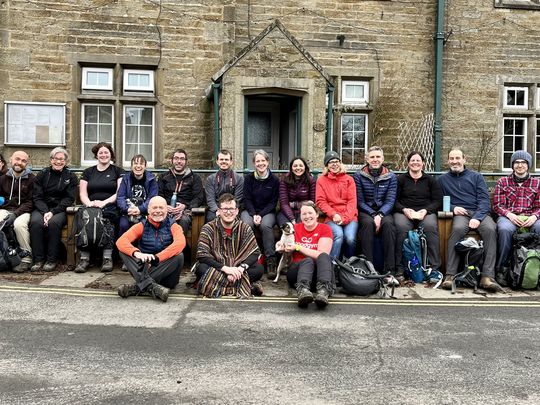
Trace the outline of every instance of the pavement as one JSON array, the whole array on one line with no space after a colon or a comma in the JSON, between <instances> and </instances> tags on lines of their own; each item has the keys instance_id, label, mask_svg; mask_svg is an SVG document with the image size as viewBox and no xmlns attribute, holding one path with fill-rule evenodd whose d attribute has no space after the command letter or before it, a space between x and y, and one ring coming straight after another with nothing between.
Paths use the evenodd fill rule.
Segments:
<instances>
[{"instance_id":1,"label":"pavement","mask_svg":"<svg viewBox=\"0 0 540 405\"><path fill-rule=\"evenodd\" d=\"M0 273L0 287L36 287L89 291L99 290L103 291L116 292L119 285L133 282L131 276L117 265L111 273L101 273L99 267L90 267L88 272L80 274L72 271L68 266L62 265L53 272L28 272L23 274L7 272ZM411 283L394 289L394 299L415 301L420 300L434 301L443 300L479 300L483 302L507 300L515 300L540 301L540 290L515 291L505 287L506 294L493 294L480 289L476 293L471 289L459 288L455 295L446 290L434 289L431 285ZM296 299L296 292L288 287L286 279L283 274L278 282L274 283L263 276L262 282L264 293L264 297L276 300L283 299L288 301ZM171 292L172 296L176 295L184 297L197 297L197 292L192 286L195 277L188 268L184 268L178 286ZM368 297L348 296L339 292L333 296L332 300L349 301L378 298L378 294Z\"/></svg>"}]
</instances>

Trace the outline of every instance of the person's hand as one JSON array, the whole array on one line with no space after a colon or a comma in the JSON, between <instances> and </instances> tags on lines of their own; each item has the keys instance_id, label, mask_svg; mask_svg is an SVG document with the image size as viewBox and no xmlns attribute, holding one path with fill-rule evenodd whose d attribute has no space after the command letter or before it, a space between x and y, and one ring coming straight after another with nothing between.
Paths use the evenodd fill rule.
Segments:
<instances>
[{"instance_id":1,"label":"person's hand","mask_svg":"<svg viewBox=\"0 0 540 405\"><path fill-rule=\"evenodd\" d=\"M260 215L254 215L253 217L253 221L256 226L257 224L257 226L261 224L262 218Z\"/></svg>"},{"instance_id":2,"label":"person's hand","mask_svg":"<svg viewBox=\"0 0 540 405\"><path fill-rule=\"evenodd\" d=\"M342 225L343 221L341 216L337 213L332 217L332 221L338 225Z\"/></svg>"},{"instance_id":3,"label":"person's hand","mask_svg":"<svg viewBox=\"0 0 540 405\"><path fill-rule=\"evenodd\" d=\"M527 220L523 222L521 226L524 227L531 227L536 222L538 218L537 219L536 215L530 215Z\"/></svg>"},{"instance_id":4,"label":"person's hand","mask_svg":"<svg viewBox=\"0 0 540 405\"><path fill-rule=\"evenodd\" d=\"M427 210L426 209L422 209L418 211L415 212L418 214L419 218L417 218L421 221L424 220L424 219L427 214Z\"/></svg>"},{"instance_id":5,"label":"person's hand","mask_svg":"<svg viewBox=\"0 0 540 405\"><path fill-rule=\"evenodd\" d=\"M139 251L138 251L133 254L133 257L139 260L144 263L148 263L154 261L155 261L155 256L152 254L143 253Z\"/></svg>"},{"instance_id":6,"label":"person's hand","mask_svg":"<svg viewBox=\"0 0 540 405\"><path fill-rule=\"evenodd\" d=\"M294 251L296 246L295 243L289 243L285 245L285 252L289 253Z\"/></svg>"},{"instance_id":7,"label":"person's hand","mask_svg":"<svg viewBox=\"0 0 540 405\"><path fill-rule=\"evenodd\" d=\"M506 216L512 223L518 227L520 227L524 226L524 221L521 220L518 215L510 212L506 214Z\"/></svg>"},{"instance_id":8,"label":"person's hand","mask_svg":"<svg viewBox=\"0 0 540 405\"><path fill-rule=\"evenodd\" d=\"M375 227L375 233L378 233L380 229L382 220L382 217L380 215L376 215L373 219L374 219Z\"/></svg>"},{"instance_id":9,"label":"person's hand","mask_svg":"<svg viewBox=\"0 0 540 405\"><path fill-rule=\"evenodd\" d=\"M223 266L221 270L223 272L228 275L227 276L227 277L230 282L234 282L238 280L242 277L243 270L244 269L240 267L224 266Z\"/></svg>"},{"instance_id":10,"label":"person's hand","mask_svg":"<svg viewBox=\"0 0 540 405\"><path fill-rule=\"evenodd\" d=\"M480 221L476 219L471 219L469 222L469 228L472 229L477 229L479 227L480 223Z\"/></svg>"},{"instance_id":11,"label":"person's hand","mask_svg":"<svg viewBox=\"0 0 540 405\"><path fill-rule=\"evenodd\" d=\"M463 216L468 215L468 211L466 209L462 207L456 206L453 211L454 215L458 215Z\"/></svg>"},{"instance_id":12,"label":"person's hand","mask_svg":"<svg viewBox=\"0 0 540 405\"><path fill-rule=\"evenodd\" d=\"M405 208L402 210L404 215L410 220L414 219L412 217L415 211L410 208Z\"/></svg>"},{"instance_id":13,"label":"person's hand","mask_svg":"<svg viewBox=\"0 0 540 405\"><path fill-rule=\"evenodd\" d=\"M128 216L129 215L133 215L135 216L140 215L140 211L138 207L129 207L127 211Z\"/></svg>"},{"instance_id":14,"label":"person's hand","mask_svg":"<svg viewBox=\"0 0 540 405\"><path fill-rule=\"evenodd\" d=\"M44 221L44 226L48 226L48 223L51 218L52 218L53 214L52 212L48 212L46 213L45 213L43 217Z\"/></svg>"},{"instance_id":15,"label":"person's hand","mask_svg":"<svg viewBox=\"0 0 540 405\"><path fill-rule=\"evenodd\" d=\"M285 246L283 242L281 240L276 242L275 249L276 251L281 253L282 252L285 250Z\"/></svg>"}]
</instances>

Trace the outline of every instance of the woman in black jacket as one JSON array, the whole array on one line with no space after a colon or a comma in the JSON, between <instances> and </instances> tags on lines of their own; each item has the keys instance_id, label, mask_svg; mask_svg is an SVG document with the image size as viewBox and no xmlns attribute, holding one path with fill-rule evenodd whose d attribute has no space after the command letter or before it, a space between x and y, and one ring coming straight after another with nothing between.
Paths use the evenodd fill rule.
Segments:
<instances>
[{"instance_id":1,"label":"woman in black jacket","mask_svg":"<svg viewBox=\"0 0 540 405\"><path fill-rule=\"evenodd\" d=\"M58 147L52 150L50 154L50 166L43 169L35 178L33 192L34 205L35 209L31 214L30 225L30 233L34 264L30 271L51 271L55 270L59 257L62 231L67 222L66 209L74 203L77 191L78 183L77 176L68 169L67 165L69 158L68 152L64 148Z\"/></svg>"}]
</instances>

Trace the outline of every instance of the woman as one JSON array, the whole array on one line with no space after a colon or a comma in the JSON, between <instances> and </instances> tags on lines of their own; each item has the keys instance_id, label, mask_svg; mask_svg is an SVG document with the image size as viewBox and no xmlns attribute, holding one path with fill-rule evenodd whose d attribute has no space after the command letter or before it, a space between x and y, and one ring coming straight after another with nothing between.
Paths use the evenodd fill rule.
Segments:
<instances>
[{"instance_id":1,"label":"woman","mask_svg":"<svg viewBox=\"0 0 540 405\"><path fill-rule=\"evenodd\" d=\"M280 252L292 252L292 262L287 273L287 279L291 288L296 288L298 296L298 306L305 309L313 300L319 308L324 308L328 303L328 298L334 293L334 281L332 263L329 253L332 247L332 230L328 225L318 222L318 214L316 206L312 201L303 201L300 208L300 216L301 222L295 225L295 244L290 246L284 246L280 240L276 244L276 250ZM316 293L314 297L311 291L314 285Z\"/></svg>"},{"instance_id":2,"label":"woman","mask_svg":"<svg viewBox=\"0 0 540 405\"><path fill-rule=\"evenodd\" d=\"M143 155L137 154L131 159L131 171L128 175L124 175L119 187L117 197L117 205L120 211L121 215L119 223L119 233L122 234L132 225L139 222L140 218L147 215L148 204L151 198L158 194L158 186L154 175L146 170L147 165L147 161Z\"/></svg>"},{"instance_id":3,"label":"woman","mask_svg":"<svg viewBox=\"0 0 540 405\"><path fill-rule=\"evenodd\" d=\"M31 272L42 270L48 272L55 270L59 259L62 231L67 222L66 208L73 205L76 197L78 182L77 176L69 170L67 166L69 159L69 153L62 147L56 147L50 153L50 166L43 169L36 177L33 184L33 195L35 210L31 213L30 228L31 244L34 264L31 268Z\"/></svg>"},{"instance_id":4,"label":"woman","mask_svg":"<svg viewBox=\"0 0 540 405\"><path fill-rule=\"evenodd\" d=\"M279 189L279 181L269 168L269 155L263 150L255 150L253 154L253 163L255 167L255 171L246 176L244 183L243 194L245 210L241 214L241 219L253 228L259 227L262 235L263 249L266 260L268 278L274 278L277 270L276 264L273 225L274 226L276 222L276 207L278 199Z\"/></svg>"},{"instance_id":5,"label":"woman","mask_svg":"<svg viewBox=\"0 0 540 405\"><path fill-rule=\"evenodd\" d=\"M322 175L318 179L316 185L316 203L319 208L326 216L325 222L329 225L332 230L333 236L333 243L330 257L339 259L343 242L345 243L344 256L348 258L355 255L356 244L358 225L358 216L356 192L356 187L353 178L347 174L338 154L334 151L329 151L324 158L324 167Z\"/></svg>"},{"instance_id":6,"label":"woman","mask_svg":"<svg viewBox=\"0 0 540 405\"><path fill-rule=\"evenodd\" d=\"M8 169L7 163L5 159L1 153L0 155L0 175L3 175L7 173Z\"/></svg>"},{"instance_id":7,"label":"woman","mask_svg":"<svg viewBox=\"0 0 540 405\"><path fill-rule=\"evenodd\" d=\"M289 168L289 172L280 180L279 193L280 211L277 217L278 224L281 228L286 222L291 222L295 224L299 222L300 214L300 206L303 201L315 201L315 194L316 184L315 180L311 174L309 167L305 159L301 156L297 156L290 161Z\"/></svg>"},{"instance_id":8,"label":"woman","mask_svg":"<svg viewBox=\"0 0 540 405\"><path fill-rule=\"evenodd\" d=\"M424 167L424 156L419 152L413 151L407 155L408 171L399 176L397 182L397 198L394 207L394 221L397 233L396 238L396 256L397 276L403 276L404 267L402 260L402 246L409 230L419 226L423 227L426 236L428 248L428 263L434 269L438 270L440 265L439 242L437 220L437 211L441 208L442 198L442 192L438 182L433 176L426 175L423 171Z\"/></svg>"},{"instance_id":9,"label":"woman","mask_svg":"<svg viewBox=\"0 0 540 405\"><path fill-rule=\"evenodd\" d=\"M103 257L101 272L109 272L113 270L112 253L114 242L115 229L118 221L118 213L116 205L117 191L121 182L125 170L111 163L115 160L115 155L112 147L109 143L101 142L96 145L92 148L92 152L97 160L97 165L88 168L83 171L79 188L81 203L87 207L95 207L101 209L105 219L104 230L107 237L102 241ZM81 253L79 262L74 271L78 273L86 272L89 266L90 256L90 250L87 246L86 248L78 247Z\"/></svg>"}]
</instances>

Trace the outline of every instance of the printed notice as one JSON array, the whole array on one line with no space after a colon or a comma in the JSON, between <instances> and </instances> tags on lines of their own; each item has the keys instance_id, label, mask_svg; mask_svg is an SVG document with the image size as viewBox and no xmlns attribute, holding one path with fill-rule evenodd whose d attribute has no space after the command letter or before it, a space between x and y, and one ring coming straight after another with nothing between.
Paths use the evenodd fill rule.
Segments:
<instances>
[{"instance_id":1,"label":"printed notice","mask_svg":"<svg viewBox=\"0 0 540 405\"><path fill-rule=\"evenodd\" d=\"M4 140L5 144L34 146L49 145L65 145L65 104L55 103L48 103L20 102L6 101L5 104L6 117L5 134Z\"/></svg>"}]
</instances>

